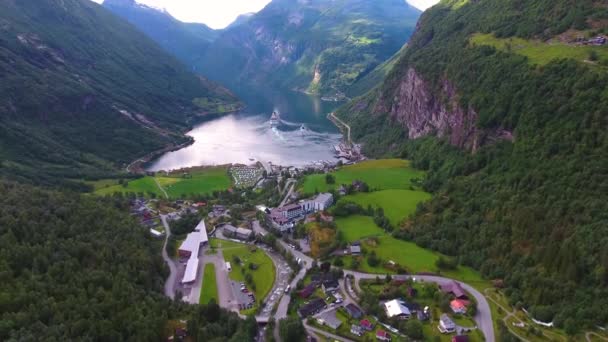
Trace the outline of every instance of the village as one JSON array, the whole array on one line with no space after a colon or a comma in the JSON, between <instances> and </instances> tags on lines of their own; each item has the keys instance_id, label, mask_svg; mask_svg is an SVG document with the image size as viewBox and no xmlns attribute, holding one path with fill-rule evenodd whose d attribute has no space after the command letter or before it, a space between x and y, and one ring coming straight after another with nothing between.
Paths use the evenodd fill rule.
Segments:
<instances>
[{"instance_id":1,"label":"village","mask_svg":"<svg viewBox=\"0 0 608 342\"><path fill-rule=\"evenodd\" d=\"M350 271L329 262L312 256L310 237L296 238L294 232L303 225L318 222L333 223L332 207L336 205L337 199L350 193L367 191L368 185L358 179L349 184L342 184L331 191L318 193L304 198L294 187L305 174L296 168L269 166L268 170L258 166L240 166L229 169L235 184L241 184L241 188L266 189L281 178L285 188L272 191L283 195L278 206L271 207L262 202L252 207L220 199L164 201L160 199L136 198L132 200L132 212L156 239L165 239L166 252L165 260L171 267L172 273L165 286L167 296L192 304L205 304L208 297L223 307L244 316L253 314L264 330L270 320L298 317L309 331L311 341L319 337L339 336L345 340L374 339L380 341L402 340L406 336L428 334L440 336L450 335L452 341L477 341L482 339L477 323L477 299L464 289L460 282L431 275L388 275ZM360 241L354 241L343 248L337 248L331 255L361 257L365 248ZM316 172L330 173L336 170L333 166Z\"/></svg>"}]
</instances>

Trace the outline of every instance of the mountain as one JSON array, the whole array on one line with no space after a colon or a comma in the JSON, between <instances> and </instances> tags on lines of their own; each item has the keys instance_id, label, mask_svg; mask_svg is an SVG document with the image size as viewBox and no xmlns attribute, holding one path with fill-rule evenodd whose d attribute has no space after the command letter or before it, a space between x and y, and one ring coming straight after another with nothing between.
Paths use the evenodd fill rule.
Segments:
<instances>
[{"instance_id":1,"label":"mountain","mask_svg":"<svg viewBox=\"0 0 608 342\"><path fill-rule=\"evenodd\" d=\"M201 59L209 45L218 37L219 31L214 30L203 24L193 23L184 23L171 16L168 12L137 3L133 0L104 0L103 6L131 23L188 66L195 72L202 72L199 67Z\"/></svg>"},{"instance_id":2,"label":"mountain","mask_svg":"<svg viewBox=\"0 0 608 342\"><path fill-rule=\"evenodd\" d=\"M226 30L239 26L248 22L250 18L251 18L256 14L253 12L249 13L247 13L239 15L232 23L228 25L225 29Z\"/></svg>"},{"instance_id":3,"label":"mountain","mask_svg":"<svg viewBox=\"0 0 608 342\"><path fill-rule=\"evenodd\" d=\"M65 178L75 179L114 172L119 167L151 151L188 141L182 134L196 118L212 112L220 112L235 108L239 103L232 94L192 74L180 63L134 27L93 2L86 0L4 1L0 2L0 111L0 175L47 184Z\"/></svg>"},{"instance_id":4,"label":"mountain","mask_svg":"<svg viewBox=\"0 0 608 342\"><path fill-rule=\"evenodd\" d=\"M203 60L205 75L230 87L251 86L266 86L290 89L331 96L340 95L347 92L350 86L398 51L408 39L415 27L420 11L410 6L404 0L274 0L262 10L241 25L227 29L209 47Z\"/></svg>"},{"instance_id":5,"label":"mountain","mask_svg":"<svg viewBox=\"0 0 608 342\"><path fill-rule=\"evenodd\" d=\"M425 188L435 194L432 200L418 208L416 215L397 232L397 236L456 257L461 263L475 267L488 279L500 279L513 305L524 306L540 321L552 321L571 335L579 330L608 323L608 141L608 47L595 37L608 34L608 7L600 0L444 0L424 14L409 44L381 86L340 109L337 115L350 124L354 138L362 143L369 156L399 155L412 160L413 165L428 171Z\"/></svg>"}]
</instances>

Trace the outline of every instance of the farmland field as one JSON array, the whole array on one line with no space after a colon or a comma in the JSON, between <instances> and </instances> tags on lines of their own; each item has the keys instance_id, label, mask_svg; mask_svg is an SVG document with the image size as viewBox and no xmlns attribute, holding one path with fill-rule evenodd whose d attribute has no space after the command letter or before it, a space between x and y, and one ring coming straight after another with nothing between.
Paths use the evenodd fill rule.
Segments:
<instances>
[{"instance_id":1,"label":"farmland field","mask_svg":"<svg viewBox=\"0 0 608 342\"><path fill-rule=\"evenodd\" d=\"M303 193L310 194L317 192L322 192L337 188L342 184L351 184L354 180L359 180L368 184L371 190L402 189L409 189L411 185L411 179L417 178L421 180L424 176L424 172L412 169L408 161L399 159L385 159L383 160L372 160L353 165L346 166L333 173L335 180L335 184L326 184L325 175L321 174L310 175L305 178L302 188Z\"/></svg>"},{"instance_id":2,"label":"farmland field","mask_svg":"<svg viewBox=\"0 0 608 342\"><path fill-rule=\"evenodd\" d=\"M342 200L354 202L360 205L365 209L370 205L374 208L382 207L385 215L393 225L396 225L415 212L417 204L423 201L429 200L432 197L428 193L421 191L391 189L381 191L366 193L358 193L344 197Z\"/></svg>"},{"instance_id":3,"label":"farmland field","mask_svg":"<svg viewBox=\"0 0 608 342\"><path fill-rule=\"evenodd\" d=\"M200 299L199 304L208 304L211 299L214 299L216 303L218 302L217 285L216 281L215 264L205 264L202 287L200 295Z\"/></svg>"},{"instance_id":4,"label":"farmland field","mask_svg":"<svg viewBox=\"0 0 608 342\"><path fill-rule=\"evenodd\" d=\"M183 198L190 195L207 194L217 190L227 190L232 184L227 172L227 167L211 167L197 169L188 174L185 178L183 173L175 173L163 176L158 175L154 177L148 176L128 182L127 186L120 185L117 180L105 180L97 181L92 183L95 189L95 194L100 195L110 195L114 193L143 193L146 197L151 193L158 197L164 197L163 188L170 198ZM156 180L162 188L157 185Z\"/></svg>"},{"instance_id":5,"label":"farmland field","mask_svg":"<svg viewBox=\"0 0 608 342\"><path fill-rule=\"evenodd\" d=\"M507 38L509 39L498 38L491 34L475 34L471 39L472 45L484 45L491 46L499 50L516 53L527 57L532 64L544 65L556 59L561 59L568 58L583 62L587 61L592 51L596 53L599 59L608 59L608 46L577 46L560 43L547 43L539 41L527 40L519 38Z\"/></svg>"},{"instance_id":6,"label":"farmland field","mask_svg":"<svg viewBox=\"0 0 608 342\"><path fill-rule=\"evenodd\" d=\"M375 225L371 217L361 216L349 216L351 217L337 219L336 223L339 231L341 231L346 241L349 242L358 241L365 237L378 236L378 246L373 246L363 242L362 246L370 252L375 251L376 255L385 262L391 260L404 267L410 272L414 273L425 272L439 272L435 264L441 254L429 250L421 247L412 242L397 239L387 233ZM455 270L442 272L443 275L467 282L474 286L481 283L483 288L488 283L482 279L479 273L468 267L460 266ZM364 259L360 264L360 271L371 273L391 273L381 265L374 267L369 266ZM346 269L350 265L353 257L349 256L343 258Z\"/></svg>"},{"instance_id":7,"label":"farmland field","mask_svg":"<svg viewBox=\"0 0 608 342\"><path fill-rule=\"evenodd\" d=\"M214 168L209 168L198 171L192 173L191 178L172 178L180 180L172 184L163 185L171 198L177 198L186 196L190 194L206 194L218 190L227 190L231 185L231 181L227 173L227 169L224 167L216 167Z\"/></svg>"},{"instance_id":8,"label":"farmland field","mask_svg":"<svg viewBox=\"0 0 608 342\"><path fill-rule=\"evenodd\" d=\"M350 243L361 239L361 238L373 236L380 236L386 233L375 224L372 217L358 215L354 215L344 218L339 218L335 220L339 231L343 234L345 240Z\"/></svg>"}]
</instances>

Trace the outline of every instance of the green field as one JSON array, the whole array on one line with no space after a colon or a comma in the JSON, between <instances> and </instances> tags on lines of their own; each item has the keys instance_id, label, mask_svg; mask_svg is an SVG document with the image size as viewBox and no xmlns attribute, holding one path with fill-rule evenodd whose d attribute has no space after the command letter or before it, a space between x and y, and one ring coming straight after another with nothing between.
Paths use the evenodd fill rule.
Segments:
<instances>
[{"instance_id":1,"label":"green field","mask_svg":"<svg viewBox=\"0 0 608 342\"><path fill-rule=\"evenodd\" d=\"M539 41L527 40L519 38L497 38L492 34L478 34L472 36L470 41L474 45L485 45L494 47L499 50L516 53L528 57L530 63L535 64L544 65L556 59L570 58L582 62L587 62L592 51L598 55L598 59L608 61L608 46L578 46L561 43L547 43Z\"/></svg>"},{"instance_id":2,"label":"green field","mask_svg":"<svg viewBox=\"0 0 608 342\"><path fill-rule=\"evenodd\" d=\"M177 179L177 182L168 185L162 184L171 198L177 198L186 196L192 194L207 194L216 191L228 189L232 184L227 172L227 168L223 167L214 167L195 172L192 173L192 178L181 178L165 177L170 178Z\"/></svg>"},{"instance_id":3,"label":"green field","mask_svg":"<svg viewBox=\"0 0 608 342\"><path fill-rule=\"evenodd\" d=\"M336 223L338 230L342 232L345 240L350 243L351 242L357 241L365 237L377 236L381 236L386 233L375 224L372 217L366 216L354 215L344 218L340 218L336 219Z\"/></svg>"},{"instance_id":4,"label":"green field","mask_svg":"<svg viewBox=\"0 0 608 342\"><path fill-rule=\"evenodd\" d=\"M363 247L369 251L375 251L376 255L385 262L391 260L405 267L408 271L413 273L426 272L439 272L435 264L441 254L420 247L414 243L394 238L375 225L371 217L361 216L349 216L351 217L337 219L336 223L339 231L341 231L346 241L351 242L358 241L366 237L378 236L378 246L372 247L363 243ZM441 272L443 275L466 282L474 286L482 289L489 286L488 282L482 279L479 273L469 267L459 266L457 270ZM360 270L367 273L377 273L381 274L390 272L381 265L374 267L369 266L364 259L360 265ZM343 258L346 269L351 263L352 257L348 256Z\"/></svg>"},{"instance_id":5,"label":"green field","mask_svg":"<svg viewBox=\"0 0 608 342\"><path fill-rule=\"evenodd\" d=\"M272 288L275 278L275 268L273 263L269 256L262 250L258 248L254 253L249 249L255 246L252 246L225 240L211 239L211 247L221 249L225 260L231 263L232 270L229 274L230 279L240 282L245 282L245 277L241 270L244 267L236 264L232 261L235 255L241 259L241 264L244 265L246 270L251 273L256 286L254 291L257 301L264 300ZM259 266L258 270L252 271L247 267L250 262Z\"/></svg>"},{"instance_id":6,"label":"green field","mask_svg":"<svg viewBox=\"0 0 608 342\"><path fill-rule=\"evenodd\" d=\"M382 207L384 210L385 215L393 225L397 225L410 215L415 212L417 204L430 199L431 195L425 192L421 191L391 189L367 193L358 193L344 197L342 200L354 202L366 208L370 205L374 208Z\"/></svg>"},{"instance_id":7,"label":"green field","mask_svg":"<svg viewBox=\"0 0 608 342\"><path fill-rule=\"evenodd\" d=\"M190 195L207 194L217 190L226 190L232 185L231 180L228 175L226 167L211 167L196 170L190 173L188 177L183 177L182 175L172 174L165 176L158 175L154 177L148 176L128 182L127 186L120 185L116 179L110 180L102 180L89 183L94 186L94 193L98 195L110 195L114 193L143 193L147 196L150 192L159 197L164 197L163 188L170 198L184 198ZM156 181L160 184L161 188L157 185Z\"/></svg>"},{"instance_id":8,"label":"green field","mask_svg":"<svg viewBox=\"0 0 608 342\"><path fill-rule=\"evenodd\" d=\"M207 304L212 299L214 299L216 303L218 302L217 285L216 281L215 264L205 264L203 279L202 287L200 295L200 299L199 304Z\"/></svg>"},{"instance_id":9,"label":"green field","mask_svg":"<svg viewBox=\"0 0 608 342\"><path fill-rule=\"evenodd\" d=\"M322 192L337 188L342 184L350 184L356 180L363 181L368 184L371 190L402 189L409 189L411 185L411 179L415 178L422 179L424 176L424 172L412 169L408 161L399 159L387 159L383 160L372 160L353 165L346 166L333 173L336 180L335 184L326 184L325 175L321 174L310 175L305 178L301 191L306 194L311 194L318 191Z\"/></svg>"}]
</instances>

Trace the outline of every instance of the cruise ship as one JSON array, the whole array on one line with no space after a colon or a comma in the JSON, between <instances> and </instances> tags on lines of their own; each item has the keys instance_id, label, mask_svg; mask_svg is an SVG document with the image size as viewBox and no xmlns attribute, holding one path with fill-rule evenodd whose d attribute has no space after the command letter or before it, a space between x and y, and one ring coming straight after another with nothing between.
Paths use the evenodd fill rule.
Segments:
<instances>
[{"instance_id":1,"label":"cruise ship","mask_svg":"<svg viewBox=\"0 0 608 342\"><path fill-rule=\"evenodd\" d=\"M280 121L280 115L277 113L279 112L274 111L272 114L270 119L270 123L271 127L275 127L279 125Z\"/></svg>"}]
</instances>

